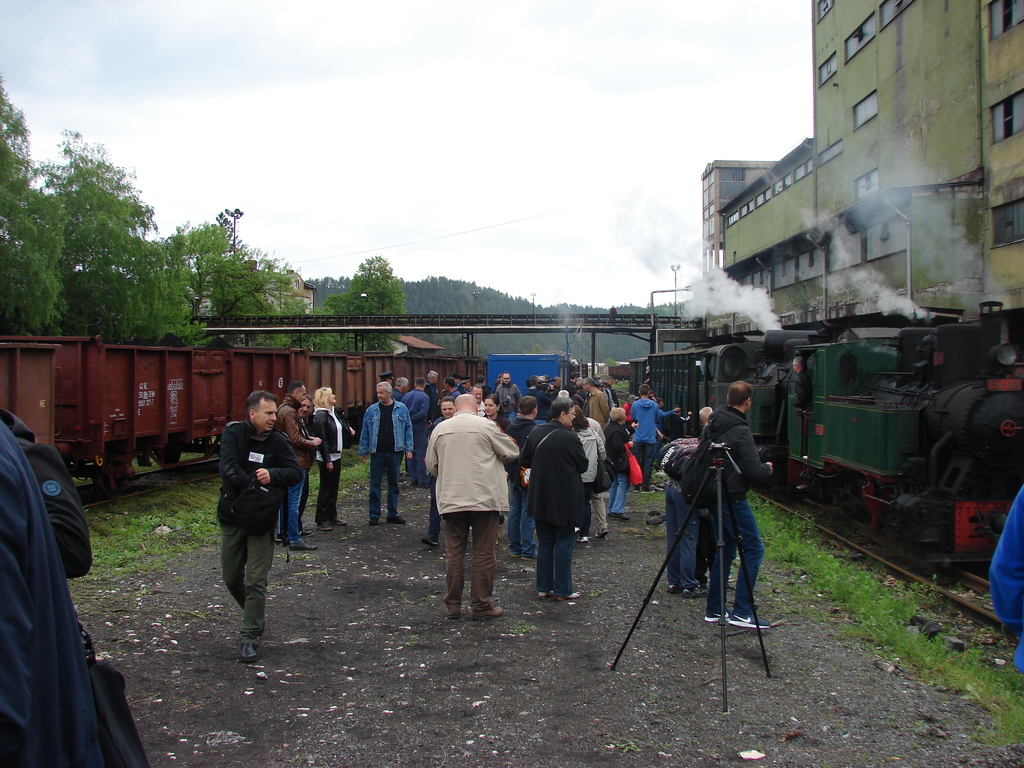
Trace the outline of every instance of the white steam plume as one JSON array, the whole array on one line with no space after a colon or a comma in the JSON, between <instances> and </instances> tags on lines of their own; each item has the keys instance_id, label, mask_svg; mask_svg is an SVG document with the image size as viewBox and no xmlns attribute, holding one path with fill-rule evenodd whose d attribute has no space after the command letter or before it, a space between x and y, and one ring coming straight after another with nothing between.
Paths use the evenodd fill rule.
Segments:
<instances>
[{"instance_id":1,"label":"white steam plume","mask_svg":"<svg viewBox=\"0 0 1024 768\"><path fill-rule=\"evenodd\" d=\"M739 284L720 269L714 269L705 274L704 279L692 284L693 296L682 304L681 311L684 317L697 318L709 314L716 315L737 314L749 318L756 327L762 330L782 329L781 321L772 309L772 302L767 292L753 286Z\"/></svg>"}]
</instances>

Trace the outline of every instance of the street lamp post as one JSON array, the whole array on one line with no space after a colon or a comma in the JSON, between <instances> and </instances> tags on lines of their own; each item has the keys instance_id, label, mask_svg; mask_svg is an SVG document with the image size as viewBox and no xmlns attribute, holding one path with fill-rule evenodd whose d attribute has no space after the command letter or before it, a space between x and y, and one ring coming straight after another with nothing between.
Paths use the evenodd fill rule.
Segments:
<instances>
[{"instance_id":1,"label":"street lamp post","mask_svg":"<svg viewBox=\"0 0 1024 768\"><path fill-rule=\"evenodd\" d=\"M237 220L244 215L242 211L237 208L233 210L226 209L216 217L219 224L229 230L231 234L231 250L233 254L237 248Z\"/></svg>"},{"instance_id":2,"label":"street lamp post","mask_svg":"<svg viewBox=\"0 0 1024 768\"><path fill-rule=\"evenodd\" d=\"M671 265L671 270L673 271L674 281L674 314L677 318L679 316L678 303L678 280L677 282L678 271L682 265Z\"/></svg>"},{"instance_id":3,"label":"street lamp post","mask_svg":"<svg viewBox=\"0 0 1024 768\"><path fill-rule=\"evenodd\" d=\"M534 322L536 322L536 306L535 299L536 293L531 293L532 309Z\"/></svg>"},{"instance_id":4,"label":"street lamp post","mask_svg":"<svg viewBox=\"0 0 1024 768\"><path fill-rule=\"evenodd\" d=\"M479 291L475 291L472 293L473 297L473 313L478 315L477 306L477 298L481 292Z\"/></svg>"}]
</instances>

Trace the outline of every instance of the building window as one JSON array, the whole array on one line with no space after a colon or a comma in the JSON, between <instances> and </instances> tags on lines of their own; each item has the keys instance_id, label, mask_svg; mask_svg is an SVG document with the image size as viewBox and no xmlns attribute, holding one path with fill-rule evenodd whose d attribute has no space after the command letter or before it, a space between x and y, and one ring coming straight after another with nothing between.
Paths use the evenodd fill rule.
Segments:
<instances>
[{"instance_id":1,"label":"building window","mask_svg":"<svg viewBox=\"0 0 1024 768\"><path fill-rule=\"evenodd\" d=\"M855 195L858 200L878 190L879 183L878 169L876 168L855 180Z\"/></svg>"},{"instance_id":2,"label":"building window","mask_svg":"<svg viewBox=\"0 0 1024 768\"><path fill-rule=\"evenodd\" d=\"M721 181L745 181L745 169L741 168L723 168L720 173Z\"/></svg>"},{"instance_id":3,"label":"building window","mask_svg":"<svg viewBox=\"0 0 1024 768\"><path fill-rule=\"evenodd\" d=\"M729 215L727 219L727 226L730 226L738 221L740 216L738 211Z\"/></svg>"},{"instance_id":4,"label":"building window","mask_svg":"<svg viewBox=\"0 0 1024 768\"><path fill-rule=\"evenodd\" d=\"M771 196L770 190L765 190L756 197L754 203L755 207L759 207L769 200Z\"/></svg>"},{"instance_id":5,"label":"building window","mask_svg":"<svg viewBox=\"0 0 1024 768\"><path fill-rule=\"evenodd\" d=\"M994 39L1024 20L1024 0L994 0L990 5L991 38Z\"/></svg>"},{"instance_id":6,"label":"building window","mask_svg":"<svg viewBox=\"0 0 1024 768\"><path fill-rule=\"evenodd\" d=\"M846 60L850 59L874 37L876 32L875 17L873 12L854 32L845 42L845 52Z\"/></svg>"},{"instance_id":7,"label":"building window","mask_svg":"<svg viewBox=\"0 0 1024 768\"><path fill-rule=\"evenodd\" d=\"M1024 130L1024 90L997 104L992 108L993 128L993 142L999 142Z\"/></svg>"},{"instance_id":8,"label":"building window","mask_svg":"<svg viewBox=\"0 0 1024 768\"><path fill-rule=\"evenodd\" d=\"M854 129L858 128L869 120L877 115L878 111L877 91L874 91L853 107L853 115Z\"/></svg>"},{"instance_id":9,"label":"building window","mask_svg":"<svg viewBox=\"0 0 1024 768\"><path fill-rule=\"evenodd\" d=\"M813 160L807 160L795 169L794 174L794 181L798 181L810 173L813 169Z\"/></svg>"},{"instance_id":10,"label":"building window","mask_svg":"<svg viewBox=\"0 0 1024 768\"><path fill-rule=\"evenodd\" d=\"M880 6L880 26L884 27L903 10L913 2L913 0L883 0Z\"/></svg>"},{"instance_id":11,"label":"building window","mask_svg":"<svg viewBox=\"0 0 1024 768\"><path fill-rule=\"evenodd\" d=\"M824 63L819 66L819 85L823 84L837 72L837 54L833 53Z\"/></svg>"},{"instance_id":12,"label":"building window","mask_svg":"<svg viewBox=\"0 0 1024 768\"><path fill-rule=\"evenodd\" d=\"M818 19L819 21L832 9L835 0L817 0L816 6L817 5Z\"/></svg>"},{"instance_id":13,"label":"building window","mask_svg":"<svg viewBox=\"0 0 1024 768\"><path fill-rule=\"evenodd\" d=\"M818 162L819 166L823 165L843 152L843 140L840 139L822 151L818 156Z\"/></svg>"},{"instance_id":14,"label":"building window","mask_svg":"<svg viewBox=\"0 0 1024 768\"><path fill-rule=\"evenodd\" d=\"M782 192L785 188L785 184L784 180L780 180L775 183L773 190L776 195Z\"/></svg>"},{"instance_id":15,"label":"building window","mask_svg":"<svg viewBox=\"0 0 1024 768\"><path fill-rule=\"evenodd\" d=\"M1024 198L992 209L993 217L993 243L997 245L1024 240Z\"/></svg>"}]
</instances>

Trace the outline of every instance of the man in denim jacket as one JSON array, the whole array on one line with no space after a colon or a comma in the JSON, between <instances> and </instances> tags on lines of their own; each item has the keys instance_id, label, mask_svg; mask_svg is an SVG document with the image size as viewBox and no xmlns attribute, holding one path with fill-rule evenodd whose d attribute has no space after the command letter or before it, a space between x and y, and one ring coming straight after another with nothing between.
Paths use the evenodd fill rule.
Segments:
<instances>
[{"instance_id":1,"label":"man in denim jacket","mask_svg":"<svg viewBox=\"0 0 1024 768\"><path fill-rule=\"evenodd\" d=\"M376 388L378 402L369 406L364 414L359 444L359 454L365 461L368 455L370 463L369 500L369 525L377 526L382 508L381 484L386 472L388 486L386 522L405 525L405 519L400 516L397 509L399 494L398 477L403 454L408 460L414 457L414 444L412 424L408 409L400 402L393 399L391 385L382 381Z\"/></svg>"}]
</instances>

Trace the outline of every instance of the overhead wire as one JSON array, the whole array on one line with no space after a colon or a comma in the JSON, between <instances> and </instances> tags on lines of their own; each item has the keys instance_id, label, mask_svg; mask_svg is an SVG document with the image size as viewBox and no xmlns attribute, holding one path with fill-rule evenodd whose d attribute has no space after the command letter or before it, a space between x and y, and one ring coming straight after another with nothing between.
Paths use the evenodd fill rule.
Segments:
<instances>
[{"instance_id":1,"label":"overhead wire","mask_svg":"<svg viewBox=\"0 0 1024 768\"><path fill-rule=\"evenodd\" d=\"M294 264L305 264L318 261L344 258L400 248L474 233L524 222L561 213L590 205L590 201L558 209L506 221L433 237L345 253L322 257L317 257L295 261ZM608 199L614 200L628 193L621 193Z\"/></svg>"}]
</instances>

